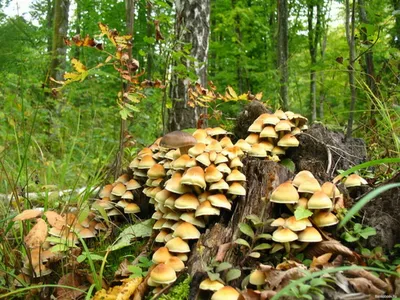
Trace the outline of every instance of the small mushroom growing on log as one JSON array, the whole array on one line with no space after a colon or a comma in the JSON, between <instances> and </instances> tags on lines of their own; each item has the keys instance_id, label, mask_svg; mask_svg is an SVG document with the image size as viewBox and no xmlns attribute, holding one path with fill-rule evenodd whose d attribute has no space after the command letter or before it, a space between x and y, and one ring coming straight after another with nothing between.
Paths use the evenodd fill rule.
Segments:
<instances>
[{"instance_id":1,"label":"small mushroom growing on log","mask_svg":"<svg viewBox=\"0 0 400 300\"><path fill-rule=\"evenodd\" d=\"M196 138L190 134L185 132L179 131L174 131L167 134L162 138L160 142L160 146L167 148L179 148L180 152L181 155L186 154L187 154L189 149L194 146L197 142Z\"/></svg>"}]
</instances>

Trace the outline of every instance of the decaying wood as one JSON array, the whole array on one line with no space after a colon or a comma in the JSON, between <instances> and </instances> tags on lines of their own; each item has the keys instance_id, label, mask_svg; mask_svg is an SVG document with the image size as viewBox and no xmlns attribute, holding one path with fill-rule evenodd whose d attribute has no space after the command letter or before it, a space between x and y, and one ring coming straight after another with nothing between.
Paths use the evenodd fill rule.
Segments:
<instances>
[{"instance_id":1,"label":"decaying wood","mask_svg":"<svg viewBox=\"0 0 400 300\"><path fill-rule=\"evenodd\" d=\"M258 216L264 222L272 217L272 207L271 203L266 203L263 199L270 196L272 192L278 185L291 178L291 172L280 164L270 161L261 160L253 158L244 158L244 164L243 171L247 179L246 196L236 198L231 212L222 214L218 223L212 223L206 231L192 248L191 256L188 262L188 270L190 275L194 276L198 273L204 273L206 267L217 254L219 247L224 244L232 242L239 237L239 233L238 224L246 221L246 216L253 214ZM225 255L224 261L230 262L234 265L238 265L243 258L237 246L232 243Z\"/></svg>"}]
</instances>

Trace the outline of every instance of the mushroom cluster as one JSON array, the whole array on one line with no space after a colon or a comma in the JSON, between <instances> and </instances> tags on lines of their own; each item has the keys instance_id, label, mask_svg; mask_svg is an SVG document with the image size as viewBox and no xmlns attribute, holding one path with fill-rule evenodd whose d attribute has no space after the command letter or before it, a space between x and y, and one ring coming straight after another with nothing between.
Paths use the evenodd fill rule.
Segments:
<instances>
[{"instance_id":1,"label":"mushroom cluster","mask_svg":"<svg viewBox=\"0 0 400 300\"><path fill-rule=\"evenodd\" d=\"M154 204L155 211L151 218L156 220L153 229L159 231L154 241L161 246L154 252L152 260L157 265L150 273L149 285L158 286L172 283L176 278L176 273L181 271L190 251L190 242L199 238L202 229L213 216L219 216L222 209L231 210L233 202L237 196L244 196L246 192L244 186L247 177L240 171L243 165L240 159L245 153L243 148L247 149L251 146L242 141L234 146L225 129L217 128L197 129L192 135L181 131L172 132L159 139L151 146L140 151L138 155L129 166L133 172L133 180L140 181L143 188L143 193L150 198L149 202ZM111 190L112 196L116 185Z\"/></svg>"},{"instance_id":2,"label":"mushroom cluster","mask_svg":"<svg viewBox=\"0 0 400 300\"><path fill-rule=\"evenodd\" d=\"M299 142L295 136L308 128L306 124L308 119L298 114L289 111L285 112L278 110L273 114L263 113L251 125L248 130L249 134L245 140L245 141L251 145L251 149L249 149L249 156L264 158L277 161L285 154L285 150L290 147L298 147Z\"/></svg>"},{"instance_id":3,"label":"mushroom cluster","mask_svg":"<svg viewBox=\"0 0 400 300\"><path fill-rule=\"evenodd\" d=\"M332 212L334 206L334 202L343 197L337 187L332 182L326 182L321 185L311 172L305 170L299 172L292 181L288 181L281 184L271 193L270 201L275 203L286 204L291 211L300 207L310 210L312 214L311 220L306 217L298 220L293 216L286 218L279 217L271 223L271 226L278 227L273 233L272 238L275 244L271 251L273 253L284 248L288 253L291 248L300 251L306 247L311 242L317 242L322 241L322 237L320 233L314 226L319 228L332 226L338 223L338 218ZM302 245L295 243L300 241Z\"/></svg>"}]
</instances>

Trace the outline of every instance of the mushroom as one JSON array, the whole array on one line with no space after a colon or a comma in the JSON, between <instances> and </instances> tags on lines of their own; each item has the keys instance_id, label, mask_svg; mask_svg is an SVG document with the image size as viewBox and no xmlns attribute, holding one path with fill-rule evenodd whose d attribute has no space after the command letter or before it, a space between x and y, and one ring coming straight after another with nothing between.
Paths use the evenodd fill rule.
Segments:
<instances>
[{"instance_id":1,"label":"mushroom","mask_svg":"<svg viewBox=\"0 0 400 300\"><path fill-rule=\"evenodd\" d=\"M347 177L344 183L344 184L346 188L351 187L364 185L368 184L368 182L360 176L356 174L351 174L351 175Z\"/></svg>"},{"instance_id":2,"label":"mushroom","mask_svg":"<svg viewBox=\"0 0 400 300\"><path fill-rule=\"evenodd\" d=\"M170 266L163 263L160 263L151 271L150 276L151 279L154 283L159 284L167 285L173 282L177 279L175 270Z\"/></svg>"},{"instance_id":3,"label":"mushroom","mask_svg":"<svg viewBox=\"0 0 400 300\"><path fill-rule=\"evenodd\" d=\"M186 154L187 154L189 149L194 146L197 142L196 138L190 134L185 132L179 131L174 131L165 135L160 141L160 145L161 147L170 148L179 148L181 155Z\"/></svg>"},{"instance_id":4,"label":"mushroom","mask_svg":"<svg viewBox=\"0 0 400 300\"><path fill-rule=\"evenodd\" d=\"M216 280L212 280L209 278L207 278L201 282L199 288L202 290L217 291L225 286L220 282Z\"/></svg>"},{"instance_id":5,"label":"mushroom","mask_svg":"<svg viewBox=\"0 0 400 300\"><path fill-rule=\"evenodd\" d=\"M211 300L235 300L239 299L240 295L240 293L236 291L233 287L229 286L224 286L226 287L223 287L217 291L212 295Z\"/></svg>"},{"instance_id":6,"label":"mushroom","mask_svg":"<svg viewBox=\"0 0 400 300\"><path fill-rule=\"evenodd\" d=\"M286 251L288 254L290 251L290 242L294 241L298 239L298 235L288 228L285 228L281 227L279 228L273 232L272 239L274 241L279 243L283 243Z\"/></svg>"},{"instance_id":7,"label":"mushroom","mask_svg":"<svg viewBox=\"0 0 400 300\"><path fill-rule=\"evenodd\" d=\"M256 285L258 290L261 290L263 285L265 284L266 277L264 272L260 270L254 270L250 275L249 280L250 284Z\"/></svg>"}]
</instances>

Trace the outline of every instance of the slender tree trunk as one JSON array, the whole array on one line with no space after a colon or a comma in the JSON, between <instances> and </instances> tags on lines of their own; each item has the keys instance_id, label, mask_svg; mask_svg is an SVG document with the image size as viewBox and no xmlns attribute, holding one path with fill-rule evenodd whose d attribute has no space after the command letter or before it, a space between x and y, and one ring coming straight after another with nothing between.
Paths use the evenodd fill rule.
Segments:
<instances>
[{"instance_id":1,"label":"slender tree trunk","mask_svg":"<svg viewBox=\"0 0 400 300\"><path fill-rule=\"evenodd\" d=\"M326 96L325 85L324 86L325 79L325 75L324 71L320 71L320 77L321 87L319 97L319 116L320 120L324 120L324 104ZM325 54L327 42L327 29L326 27L324 31L323 40L321 46L321 60L323 61L325 57Z\"/></svg>"},{"instance_id":2,"label":"slender tree trunk","mask_svg":"<svg viewBox=\"0 0 400 300\"><path fill-rule=\"evenodd\" d=\"M52 29L53 27L54 6L54 0L47 0L46 5L47 3L46 10L46 20L47 28ZM49 32L47 40L47 51L48 53L52 53L52 43L53 37L51 33Z\"/></svg>"},{"instance_id":3,"label":"slender tree trunk","mask_svg":"<svg viewBox=\"0 0 400 300\"><path fill-rule=\"evenodd\" d=\"M183 58L181 62L185 65L188 70L193 68L197 77L197 81L204 86L206 85L207 65L207 60L209 44L210 18L210 0L195 1L187 0L176 0L176 23L175 27L176 35L180 42L179 45L190 43L192 47L190 51L190 55L194 60L194 62ZM169 113L168 127L169 131L179 130L187 128L196 128L201 113L207 112L199 107L191 107L188 103L188 95L189 79L180 77L175 73L172 77L171 88L170 92L172 103L172 108Z\"/></svg>"},{"instance_id":4,"label":"slender tree trunk","mask_svg":"<svg viewBox=\"0 0 400 300\"><path fill-rule=\"evenodd\" d=\"M53 27L52 44L52 60L50 66L50 77L58 81L62 81L66 63L66 46L63 39L67 36L68 24L68 17L70 2L69 0L55 0L54 11ZM49 86L56 87L55 83L51 81Z\"/></svg>"},{"instance_id":5,"label":"slender tree trunk","mask_svg":"<svg viewBox=\"0 0 400 300\"><path fill-rule=\"evenodd\" d=\"M288 46L288 4L287 0L278 0L278 40L277 55L278 67L280 78L280 97L281 105L282 109L287 110L289 101L288 100L288 81L289 77L288 62L289 51Z\"/></svg>"},{"instance_id":6,"label":"slender tree trunk","mask_svg":"<svg viewBox=\"0 0 400 300\"><path fill-rule=\"evenodd\" d=\"M80 35L81 33L81 21L82 17L81 8L81 0L77 0L76 3L76 11L75 9L76 16L75 27L75 31L76 35ZM80 59L81 47L74 47L74 57L79 60Z\"/></svg>"},{"instance_id":7,"label":"slender tree trunk","mask_svg":"<svg viewBox=\"0 0 400 300\"><path fill-rule=\"evenodd\" d=\"M153 31L154 26L151 15L152 13L152 7L151 3L148 2L146 5L146 33L148 37L154 36L154 29ZM147 59L146 64L146 75L148 80L152 79L153 64L154 46L152 45L148 45Z\"/></svg>"},{"instance_id":8,"label":"slender tree trunk","mask_svg":"<svg viewBox=\"0 0 400 300\"><path fill-rule=\"evenodd\" d=\"M356 56L355 43L355 8L356 4L354 0L353 1L350 14L350 0L345 0L346 12L346 16L345 25L347 42L349 47L349 62L348 69L349 79L349 83L351 95L350 110L346 135L346 138L350 138L352 135L352 129L354 117L354 111L357 95L355 84L355 72L354 65Z\"/></svg>"},{"instance_id":9,"label":"slender tree trunk","mask_svg":"<svg viewBox=\"0 0 400 300\"><path fill-rule=\"evenodd\" d=\"M397 14L394 16L395 20L395 24L393 29L392 30L392 43L395 48L400 49L400 14ZM395 11L399 11L400 9L400 0L392 0L393 10Z\"/></svg>"}]
</instances>

